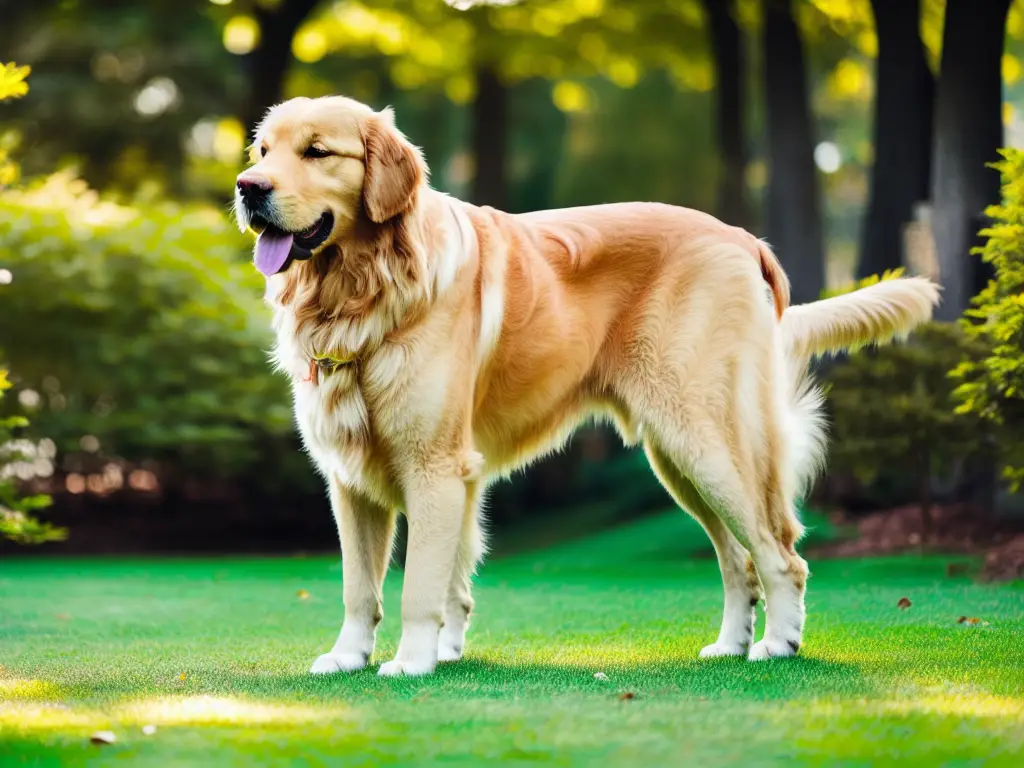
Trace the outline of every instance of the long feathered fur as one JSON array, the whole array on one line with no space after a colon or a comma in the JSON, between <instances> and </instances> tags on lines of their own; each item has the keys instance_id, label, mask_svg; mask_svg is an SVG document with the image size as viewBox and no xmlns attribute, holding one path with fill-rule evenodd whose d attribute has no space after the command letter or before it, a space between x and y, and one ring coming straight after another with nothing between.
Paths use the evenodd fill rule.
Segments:
<instances>
[{"instance_id":1,"label":"long feathered fur","mask_svg":"<svg viewBox=\"0 0 1024 768\"><path fill-rule=\"evenodd\" d=\"M782 316L781 329L787 348L787 354L790 360L807 362L813 357L840 351L850 351L868 344L878 344L905 337L917 326L930 320L940 296L940 287L925 277L911 277L886 280L847 294L802 305L789 307Z\"/></svg>"},{"instance_id":2,"label":"long feathered fur","mask_svg":"<svg viewBox=\"0 0 1024 768\"><path fill-rule=\"evenodd\" d=\"M787 433L789 440L791 479L794 488L802 495L807 492L823 465L826 451L826 424L822 414L823 394L808 369L811 358L904 338L917 326L930 320L940 297L940 286L921 276L887 280L844 295L788 308L782 315L780 326L785 363L789 375L790 403L787 413Z\"/></svg>"}]
</instances>

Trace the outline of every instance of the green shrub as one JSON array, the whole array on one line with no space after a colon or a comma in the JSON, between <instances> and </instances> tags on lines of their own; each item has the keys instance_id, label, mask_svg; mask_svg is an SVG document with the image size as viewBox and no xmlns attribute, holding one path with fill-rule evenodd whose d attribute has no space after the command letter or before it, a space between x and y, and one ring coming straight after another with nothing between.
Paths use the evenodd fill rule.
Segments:
<instances>
[{"instance_id":1,"label":"green shrub","mask_svg":"<svg viewBox=\"0 0 1024 768\"><path fill-rule=\"evenodd\" d=\"M49 506L50 498L44 495L25 496L19 492L17 466L25 457L19 448L18 441L14 440L14 430L26 427L29 423L21 416L0 417L0 538L6 538L22 544L37 544L49 541L61 540L66 537L66 531L39 520L33 516L32 512ZM0 401L10 386L6 370L0 370Z\"/></svg>"},{"instance_id":2,"label":"green shrub","mask_svg":"<svg viewBox=\"0 0 1024 768\"><path fill-rule=\"evenodd\" d=\"M247 244L222 213L211 208L163 203L126 206L103 202L81 182L65 175L56 175L26 189L0 192L0 266L6 279L0 282L0 357L17 375L23 402L39 401L33 420L41 433L55 440L64 456L90 451L131 462L156 461L163 471L197 477L250 476L256 484L313 487L307 461L297 449L285 379L272 373L266 357L270 344L269 313L262 303L263 281L247 262Z\"/></svg>"},{"instance_id":3,"label":"green shrub","mask_svg":"<svg viewBox=\"0 0 1024 768\"><path fill-rule=\"evenodd\" d=\"M988 348L987 354L977 359L968 357L955 367L952 375L959 383L956 393L959 403L958 412L983 419L997 430L999 456L1006 477L1016 490L1024 479L1024 433L1020 430L1024 420L1024 153L1016 150L1004 150L1004 160L996 165L1003 175L1003 204L988 209L987 213L993 220L993 225L981 232L988 239L984 247L974 251L994 268L995 275L986 288L976 296L962 323L965 334Z\"/></svg>"},{"instance_id":4,"label":"green shrub","mask_svg":"<svg viewBox=\"0 0 1024 768\"><path fill-rule=\"evenodd\" d=\"M983 421L971 413L957 413L954 395L955 384L948 372L963 359L981 360L986 347L953 324L933 323L920 327L908 342L860 352L836 363L827 371L828 403L832 424L831 468L852 472L862 483L871 484L882 478L893 479L897 485L908 483L927 520L931 504L931 479L954 477L963 460L985 451L989 433Z\"/></svg>"}]
</instances>

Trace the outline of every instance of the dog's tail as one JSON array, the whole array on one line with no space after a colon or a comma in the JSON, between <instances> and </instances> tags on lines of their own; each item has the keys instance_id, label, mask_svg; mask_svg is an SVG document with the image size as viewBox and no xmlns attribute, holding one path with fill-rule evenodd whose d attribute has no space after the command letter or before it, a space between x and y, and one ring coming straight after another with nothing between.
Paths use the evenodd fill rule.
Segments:
<instances>
[{"instance_id":1,"label":"dog's tail","mask_svg":"<svg viewBox=\"0 0 1024 768\"><path fill-rule=\"evenodd\" d=\"M812 357L842 351L850 351L868 344L877 344L904 338L917 326L930 320L940 295L940 287L922 276L886 280L848 294L788 308L781 317L781 330L788 358L798 365L806 365Z\"/></svg>"},{"instance_id":2,"label":"dog's tail","mask_svg":"<svg viewBox=\"0 0 1024 768\"><path fill-rule=\"evenodd\" d=\"M785 365L789 379L789 401L786 430L789 446L790 478L794 492L802 494L808 491L823 462L825 450L825 425L821 414L822 392L815 384L808 368L812 358L830 353L852 350L870 344L879 344L906 337L914 328L930 319L940 296L940 287L924 277L912 277L886 280L847 294L789 308L783 313L779 326Z\"/></svg>"}]
</instances>

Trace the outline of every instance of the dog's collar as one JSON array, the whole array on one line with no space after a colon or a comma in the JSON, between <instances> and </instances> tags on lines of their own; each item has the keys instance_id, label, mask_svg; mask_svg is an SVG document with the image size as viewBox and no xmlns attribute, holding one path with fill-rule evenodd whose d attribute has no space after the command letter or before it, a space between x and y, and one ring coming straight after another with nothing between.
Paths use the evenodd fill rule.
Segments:
<instances>
[{"instance_id":1,"label":"dog's collar","mask_svg":"<svg viewBox=\"0 0 1024 768\"><path fill-rule=\"evenodd\" d=\"M309 362L309 372L305 381L310 381L316 386L319 382L319 377L321 372L326 376L344 367L354 364L358 357L354 354L329 353L323 354L314 353Z\"/></svg>"}]
</instances>

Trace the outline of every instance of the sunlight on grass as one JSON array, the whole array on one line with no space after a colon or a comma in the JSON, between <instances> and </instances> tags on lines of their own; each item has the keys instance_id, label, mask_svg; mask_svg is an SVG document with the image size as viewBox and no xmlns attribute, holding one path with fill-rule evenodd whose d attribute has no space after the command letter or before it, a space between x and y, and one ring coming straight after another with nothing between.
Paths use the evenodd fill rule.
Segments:
<instances>
[{"instance_id":1,"label":"sunlight on grass","mask_svg":"<svg viewBox=\"0 0 1024 768\"><path fill-rule=\"evenodd\" d=\"M0 701L15 700L39 700L59 696L60 689L54 684L40 680L16 678L0 679Z\"/></svg>"},{"instance_id":2,"label":"sunlight on grass","mask_svg":"<svg viewBox=\"0 0 1024 768\"><path fill-rule=\"evenodd\" d=\"M271 703L240 698L217 696L193 696L149 699L128 703L115 708L116 716L124 722L151 723L159 725L276 725L292 725L333 719L349 713L349 709L343 705L322 706L314 707L297 704Z\"/></svg>"},{"instance_id":3,"label":"sunlight on grass","mask_svg":"<svg viewBox=\"0 0 1024 768\"><path fill-rule=\"evenodd\" d=\"M0 732L7 729L22 732L106 727L111 726L127 727L151 724L161 726L240 725L245 726L292 726L335 720L351 715L351 710L344 705L316 706L259 701L242 698L219 696L190 696L186 697L164 697L125 701L100 710L88 708L77 709L55 702L17 702L0 704Z\"/></svg>"},{"instance_id":4,"label":"sunlight on grass","mask_svg":"<svg viewBox=\"0 0 1024 768\"><path fill-rule=\"evenodd\" d=\"M813 715L824 719L848 717L877 717L883 715L927 715L950 716L958 718L972 717L989 718L1001 718L1024 721L1024 699L978 692L970 693L910 696L899 700L868 701L818 702L813 708Z\"/></svg>"}]
</instances>

